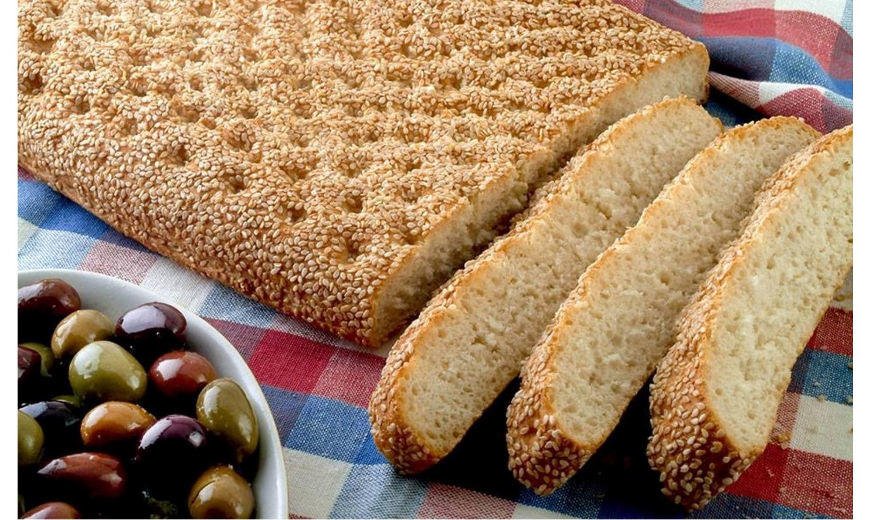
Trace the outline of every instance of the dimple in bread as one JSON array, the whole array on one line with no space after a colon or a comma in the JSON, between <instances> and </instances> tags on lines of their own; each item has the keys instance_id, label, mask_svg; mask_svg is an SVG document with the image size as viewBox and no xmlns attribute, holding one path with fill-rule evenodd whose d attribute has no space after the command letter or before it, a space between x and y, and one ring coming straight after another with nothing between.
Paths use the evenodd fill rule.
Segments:
<instances>
[{"instance_id":1,"label":"dimple in bread","mask_svg":"<svg viewBox=\"0 0 873 520\"><path fill-rule=\"evenodd\" d=\"M653 432L648 448L649 463L660 473L664 494L687 508L698 509L737 478L765 448L775 422L778 407L792 375L790 370L852 264L852 127L848 127L826 135L787 162L757 197L757 206L742 236L729 248L681 317L678 339L658 366L650 397Z\"/></svg>"},{"instance_id":2,"label":"dimple in bread","mask_svg":"<svg viewBox=\"0 0 873 520\"><path fill-rule=\"evenodd\" d=\"M517 479L540 495L551 493L583 466L616 426L629 401L638 392L675 339L675 322L708 271L716 265L720 251L740 234L744 218L752 211L755 193L788 157L816 139L817 132L796 118L776 117L729 130L691 160L643 213L639 221L589 266L522 369L522 385L509 406L507 440L510 468Z\"/></svg>"},{"instance_id":3,"label":"dimple in bread","mask_svg":"<svg viewBox=\"0 0 873 520\"><path fill-rule=\"evenodd\" d=\"M514 228L452 278L394 344L369 407L374 443L397 468L408 473L424 470L451 452L470 426L517 375L524 360L588 264L640 217L641 212L682 167L721 132L721 124L688 98L665 100L619 120L567 164L555 182L542 188L537 200Z\"/></svg>"},{"instance_id":4,"label":"dimple in bread","mask_svg":"<svg viewBox=\"0 0 873 520\"><path fill-rule=\"evenodd\" d=\"M552 2L440 0L190 1L23 0L19 5L19 162L25 168L124 233L152 249L263 302L363 344L376 345L414 313L453 270L494 237L503 220L523 207L530 187L557 168L562 159L620 117L669 94L704 98L708 57L703 46L622 7L604 1Z\"/></svg>"}]
</instances>

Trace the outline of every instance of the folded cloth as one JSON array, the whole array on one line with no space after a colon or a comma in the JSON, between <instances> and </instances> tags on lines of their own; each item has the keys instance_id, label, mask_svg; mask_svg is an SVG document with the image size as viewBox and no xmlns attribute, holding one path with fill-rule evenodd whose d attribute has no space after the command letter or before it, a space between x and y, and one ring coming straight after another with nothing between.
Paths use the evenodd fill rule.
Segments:
<instances>
[{"instance_id":1,"label":"folded cloth","mask_svg":"<svg viewBox=\"0 0 873 520\"><path fill-rule=\"evenodd\" d=\"M617 0L622 4L704 43L708 48L712 61L710 79L712 87L767 116L778 115L792 115L803 117L807 123L824 133L852 123L852 0L820 0L816 1L788 0Z\"/></svg>"}]
</instances>

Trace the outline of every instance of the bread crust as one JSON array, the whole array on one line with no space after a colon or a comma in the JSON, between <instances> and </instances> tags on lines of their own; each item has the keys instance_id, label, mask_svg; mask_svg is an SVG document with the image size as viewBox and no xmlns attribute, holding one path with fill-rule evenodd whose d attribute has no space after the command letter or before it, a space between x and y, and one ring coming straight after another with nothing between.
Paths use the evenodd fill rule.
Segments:
<instances>
[{"instance_id":1,"label":"bread crust","mask_svg":"<svg viewBox=\"0 0 873 520\"><path fill-rule=\"evenodd\" d=\"M484 69L466 79L455 49L433 49L433 38L410 45L409 34L427 33L425 23L461 24L440 18L428 2L265 2L252 14L243 3L166 2L157 7L143 0L106 7L71 0L61 10L46 1L30 0L19 3L19 164L132 239L254 299L364 345L379 346L416 308L385 312L389 283L411 265L441 228L492 189L519 182L518 168L537 157L568 152L548 147L598 110L584 103L631 82L649 67L685 57L700 61L699 85L702 97L708 60L704 47L623 8L596 1L570 6L511 3L521 21L542 26L555 8L568 17L601 12L639 28L641 49L618 51L598 66L625 80L589 82L585 95L566 96L536 113L532 93L515 109L505 108L507 94L524 94L525 89L498 90L478 76L509 76L514 69L510 59L474 55L487 49L464 49ZM592 58L564 63L554 56L555 67L539 84L520 82L533 92L564 92L561 84L582 78L599 63ZM449 2L441 11L470 10L500 36L499 18L512 10L484 3ZM350 51L345 35L366 21L388 32L376 39L374 30L357 36ZM475 162L465 155L432 159L475 141ZM560 45L574 46L577 40L564 34L578 29L567 27L550 33ZM444 81L470 82L442 90L429 83L434 69ZM512 135L509 127L528 124L537 130ZM421 286L422 297L449 274ZM424 159L438 163L439 172L425 172ZM443 33L462 39L480 29ZM427 12L432 18L408 20L409 13ZM517 52L535 63L542 57L522 50ZM567 78L555 75L565 66ZM431 122L437 135L426 134ZM420 74L427 85L414 84ZM599 35L589 43L604 43Z\"/></svg>"},{"instance_id":2,"label":"bread crust","mask_svg":"<svg viewBox=\"0 0 873 520\"><path fill-rule=\"evenodd\" d=\"M710 367L709 358L715 319L723 305L725 295L723 287L761 236L765 236L772 215L799 184L812 174L811 163L831 153L835 147L852 138L852 126L827 134L795 155L763 186L756 199L756 207L743 233L726 251L679 320L677 341L659 365L651 387L650 409L653 431L647 449L650 466L660 473L663 493L677 504L691 510L698 510L738 478L761 453L765 446L743 449L727 435L724 420L718 417L709 397L706 374ZM851 268L851 257L844 265L834 266L837 275L833 293L839 288ZM822 302L817 320L808 325L804 337L809 338L830 302ZM784 395L788 380L778 391ZM798 356L802 351L805 341L797 350Z\"/></svg>"},{"instance_id":3,"label":"bread crust","mask_svg":"<svg viewBox=\"0 0 873 520\"><path fill-rule=\"evenodd\" d=\"M584 303L590 291L591 282L609 258L617 254L617 250L645 231L636 225L629 230L600 256L582 275L578 286L561 308L541 341L534 349L522 371L522 385L510 404L507 414L507 445L509 453L509 468L517 480L538 494L548 495L561 486L581 468L605 440L610 432L603 432L601 438L589 445L574 438L569 429L561 424L560 415L555 412L553 380L559 368L555 361L563 343L560 339L569 326L575 307ZM679 183L719 153L722 146L731 141L745 139L752 130L751 125L767 125L777 129L786 124L797 126L797 118L776 117L734 128L724 133L690 161L679 175L661 193L667 193L674 184ZM659 196L643 213L640 222L646 221L646 215L671 202ZM817 133L811 128L807 127L811 135Z\"/></svg>"}]
</instances>

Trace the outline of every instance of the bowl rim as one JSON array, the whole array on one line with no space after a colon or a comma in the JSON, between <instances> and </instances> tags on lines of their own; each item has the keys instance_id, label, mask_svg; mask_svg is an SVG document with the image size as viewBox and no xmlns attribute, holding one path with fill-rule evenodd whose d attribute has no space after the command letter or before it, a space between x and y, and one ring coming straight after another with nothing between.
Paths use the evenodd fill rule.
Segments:
<instances>
[{"instance_id":1,"label":"bowl rim","mask_svg":"<svg viewBox=\"0 0 873 520\"><path fill-rule=\"evenodd\" d=\"M126 280L100 273L71 269L32 269L30 270L19 270L17 275L18 287L23 286L22 277L33 278L32 283L45 278L58 278L68 281L66 277L79 278L85 283L96 281L116 286L116 288L133 293L140 298L172 304L184 315L189 325L193 323L215 337L217 347L240 371L247 384L246 393L251 395L251 401L259 422L259 435L263 447L265 439L272 449L262 451L259 457L259 466L268 460L268 451L275 451L278 460L270 462L276 466L276 481L259 483L272 495L272 511L265 517L259 500L258 517L267 518L288 518L289 506L286 470L284 466L283 448L274 417L261 387L244 358L225 336L203 318L187 308L168 298ZM78 281L69 281L72 285Z\"/></svg>"}]
</instances>

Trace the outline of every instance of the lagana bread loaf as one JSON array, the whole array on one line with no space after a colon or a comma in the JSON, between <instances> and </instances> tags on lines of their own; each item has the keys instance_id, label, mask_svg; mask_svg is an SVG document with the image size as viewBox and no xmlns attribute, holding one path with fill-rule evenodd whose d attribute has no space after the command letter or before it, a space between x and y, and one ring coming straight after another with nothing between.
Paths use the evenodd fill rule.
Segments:
<instances>
[{"instance_id":1,"label":"lagana bread loaf","mask_svg":"<svg viewBox=\"0 0 873 520\"><path fill-rule=\"evenodd\" d=\"M195 0L69 1L25 0L19 3L18 156L21 165L128 236L255 299L363 344L378 345L421 307L450 274L494 238L507 218L524 207L530 187L557 170L562 160L621 117L666 96L705 97L708 56L702 45L622 7L604 1L558 2L456 0L268 1Z\"/></svg>"},{"instance_id":2,"label":"lagana bread loaf","mask_svg":"<svg viewBox=\"0 0 873 520\"><path fill-rule=\"evenodd\" d=\"M476 419L518 373L523 362L586 266L638 219L643 210L688 161L720 133L722 125L692 101L686 98L663 101L617 122L569 162L554 185L546 186L524 219L444 286L394 345L369 406L375 444L398 469L408 473L424 470L449 453Z\"/></svg>"},{"instance_id":3,"label":"lagana bread loaf","mask_svg":"<svg viewBox=\"0 0 873 520\"><path fill-rule=\"evenodd\" d=\"M645 210L639 221L589 266L523 367L521 390L513 398L508 413L509 466L517 480L541 495L550 493L580 469L613 430L631 398L638 392L675 339L675 321L710 269L716 265L720 251L742 231L742 222L752 210L755 193L768 177L776 172L785 159L817 138L817 132L796 118L777 117L729 130L698 154Z\"/></svg>"},{"instance_id":4,"label":"lagana bread loaf","mask_svg":"<svg viewBox=\"0 0 873 520\"><path fill-rule=\"evenodd\" d=\"M826 135L787 162L759 194L756 208L742 236L730 247L682 315L678 339L658 367L651 390L651 413L653 432L648 449L650 464L660 473L665 495L693 510L703 506L716 494L735 481L765 448L775 422L778 406L790 381L792 367L852 264L852 126Z\"/></svg>"}]
</instances>

